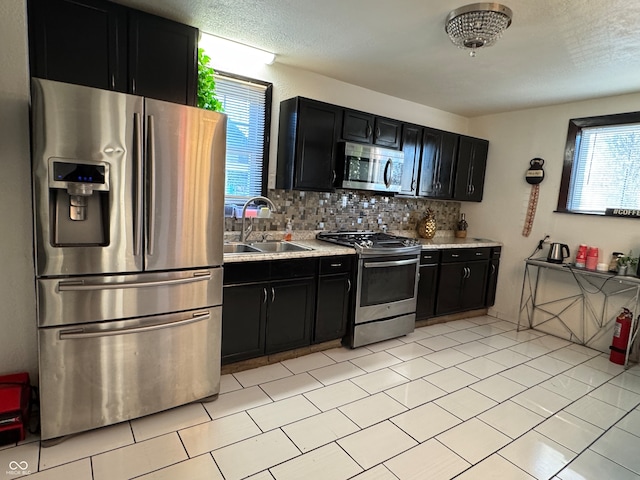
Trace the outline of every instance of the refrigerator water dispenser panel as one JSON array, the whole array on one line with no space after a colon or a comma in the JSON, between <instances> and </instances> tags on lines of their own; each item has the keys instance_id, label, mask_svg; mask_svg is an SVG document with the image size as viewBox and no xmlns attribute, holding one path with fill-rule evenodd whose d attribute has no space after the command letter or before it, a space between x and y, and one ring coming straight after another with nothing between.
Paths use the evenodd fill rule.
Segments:
<instances>
[{"instance_id":1,"label":"refrigerator water dispenser panel","mask_svg":"<svg viewBox=\"0 0 640 480\"><path fill-rule=\"evenodd\" d=\"M56 246L67 246L86 245L103 246L108 244L109 206L108 200L109 184L109 164L105 162L81 162L53 158L49 160L49 177L50 201L54 211L52 228L53 236L52 243Z\"/></svg>"}]
</instances>

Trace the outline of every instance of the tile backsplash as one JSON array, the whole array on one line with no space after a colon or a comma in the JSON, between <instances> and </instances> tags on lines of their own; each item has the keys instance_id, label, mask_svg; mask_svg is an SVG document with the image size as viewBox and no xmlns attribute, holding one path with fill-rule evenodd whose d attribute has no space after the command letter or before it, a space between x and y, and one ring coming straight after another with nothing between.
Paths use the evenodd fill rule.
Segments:
<instances>
[{"instance_id":1,"label":"tile backsplash","mask_svg":"<svg viewBox=\"0 0 640 480\"><path fill-rule=\"evenodd\" d=\"M253 218L253 230L267 232L285 230L286 219L291 219L293 231L310 230L380 230L385 227L391 231L415 231L418 221L423 218L427 208L431 208L435 213L438 231L447 230L455 230L460 214L460 202L450 201L440 201L379 195L375 195L365 191L339 190L330 193L324 192L292 191L273 189L268 191L267 196L277 206L277 212L265 219ZM240 218L225 218L225 231L230 232L242 230Z\"/></svg>"}]
</instances>

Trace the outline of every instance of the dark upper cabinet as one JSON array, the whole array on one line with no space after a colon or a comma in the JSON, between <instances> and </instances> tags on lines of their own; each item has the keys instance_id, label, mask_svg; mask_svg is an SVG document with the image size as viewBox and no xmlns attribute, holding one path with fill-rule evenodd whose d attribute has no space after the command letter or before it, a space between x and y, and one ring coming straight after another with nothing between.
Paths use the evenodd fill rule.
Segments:
<instances>
[{"instance_id":1,"label":"dark upper cabinet","mask_svg":"<svg viewBox=\"0 0 640 480\"><path fill-rule=\"evenodd\" d=\"M197 29L103 0L28 0L31 76L105 89L137 94L182 104L195 105L197 92Z\"/></svg>"},{"instance_id":2,"label":"dark upper cabinet","mask_svg":"<svg viewBox=\"0 0 640 480\"><path fill-rule=\"evenodd\" d=\"M342 136L343 140L354 141L364 143L372 143L374 122L374 115L356 111L349 110L345 110L343 123Z\"/></svg>"},{"instance_id":3,"label":"dark upper cabinet","mask_svg":"<svg viewBox=\"0 0 640 480\"><path fill-rule=\"evenodd\" d=\"M127 92L127 13L126 9L114 3L97 0L29 0L28 4L30 60L31 76L42 78L123 92Z\"/></svg>"},{"instance_id":4,"label":"dark upper cabinet","mask_svg":"<svg viewBox=\"0 0 640 480\"><path fill-rule=\"evenodd\" d=\"M281 102L280 109L276 181L276 188L303 190L330 191L334 189L337 174L337 143L340 135L342 122L342 109L336 106L300 97L296 97Z\"/></svg>"},{"instance_id":5,"label":"dark upper cabinet","mask_svg":"<svg viewBox=\"0 0 640 480\"><path fill-rule=\"evenodd\" d=\"M197 89L197 47L198 29L153 15L133 10L129 14L129 89L130 93L187 105L196 105Z\"/></svg>"},{"instance_id":6,"label":"dark upper cabinet","mask_svg":"<svg viewBox=\"0 0 640 480\"><path fill-rule=\"evenodd\" d=\"M345 140L363 143L371 143L377 145L396 149L400 148L402 127L400 122L395 120L382 117L377 117L371 114L352 110L345 109L342 132L342 138Z\"/></svg>"},{"instance_id":7,"label":"dark upper cabinet","mask_svg":"<svg viewBox=\"0 0 640 480\"><path fill-rule=\"evenodd\" d=\"M454 174L458 143L458 135L448 132L424 127L423 131L422 154L418 195L432 198L449 199L453 198Z\"/></svg>"},{"instance_id":8,"label":"dark upper cabinet","mask_svg":"<svg viewBox=\"0 0 640 480\"><path fill-rule=\"evenodd\" d=\"M481 202L483 195L484 180L488 151L488 147L489 141L465 136L460 136L458 147L457 163L454 192L454 199L462 201L472 201Z\"/></svg>"},{"instance_id":9,"label":"dark upper cabinet","mask_svg":"<svg viewBox=\"0 0 640 480\"><path fill-rule=\"evenodd\" d=\"M403 126L402 143L402 150L404 154L404 160L402 177L400 190L399 194L414 196L418 193L418 178L422 148L422 127L406 124Z\"/></svg>"}]
</instances>

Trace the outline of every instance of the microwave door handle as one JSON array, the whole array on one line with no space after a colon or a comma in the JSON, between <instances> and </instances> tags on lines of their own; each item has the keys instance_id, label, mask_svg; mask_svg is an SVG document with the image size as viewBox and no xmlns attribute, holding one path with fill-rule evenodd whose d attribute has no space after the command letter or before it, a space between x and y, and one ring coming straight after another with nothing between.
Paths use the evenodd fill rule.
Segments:
<instances>
[{"instance_id":1,"label":"microwave door handle","mask_svg":"<svg viewBox=\"0 0 640 480\"><path fill-rule=\"evenodd\" d=\"M392 167L393 163L391 159L392 158L389 158L386 163L384 171L384 183L386 188L390 188L391 184L390 172L391 172Z\"/></svg>"},{"instance_id":2,"label":"microwave door handle","mask_svg":"<svg viewBox=\"0 0 640 480\"><path fill-rule=\"evenodd\" d=\"M149 202L147 215L148 223L147 254L151 256L154 254L155 242L155 217L156 195L156 191L155 138L155 131L154 116L149 114L148 119L148 142L147 149L148 153L147 164L147 173L149 176Z\"/></svg>"},{"instance_id":3,"label":"microwave door handle","mask_svg":"<svg viewBox=\"0 0 640 480\"><path fill-rule=\"evenodd\" d=\"M133 256L139 256L141 252L143 221L142 215L143 211L143 144L142 117L141 113L134 113L134 134L133 157L133 167L134 171L133 180Z\"/></svg>"}]
</instances>

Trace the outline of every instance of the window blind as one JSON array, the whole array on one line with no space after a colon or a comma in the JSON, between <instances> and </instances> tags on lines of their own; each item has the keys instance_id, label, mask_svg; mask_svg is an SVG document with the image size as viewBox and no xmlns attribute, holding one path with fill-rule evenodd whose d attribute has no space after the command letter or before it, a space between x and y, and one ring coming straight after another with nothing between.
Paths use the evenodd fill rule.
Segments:
<instances>
[{"instance_id":1,"label":"window blind","mask_svg":"<svg viewBox=\"0 0 640 480\"><path fill-rule=\"evenodd\" d=\"M225 194L225 203L244 203L247 198L262 194L262 179L264 158L265 126L265 106L267 86L248 82L223 75L217 73L215 77L216 85L216 96L223 106L224 113L228 115L226 155Z\"/></svg>"},{"instance_id":2,"label":"window blind","mask_svg":"<svg viewBox=\"0 0 640 480\"><path fill-rule=\"evenodd\" d=\"M576 148L569 192L568 210L586 213L604 213L607 208L640 209L640 124L624 124L610 126L584 127L576 140Z\"/></svg>"}]
</instances>

